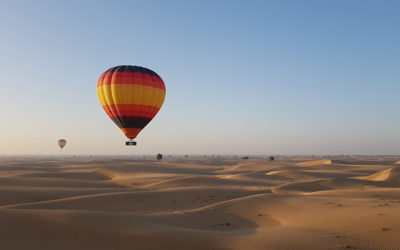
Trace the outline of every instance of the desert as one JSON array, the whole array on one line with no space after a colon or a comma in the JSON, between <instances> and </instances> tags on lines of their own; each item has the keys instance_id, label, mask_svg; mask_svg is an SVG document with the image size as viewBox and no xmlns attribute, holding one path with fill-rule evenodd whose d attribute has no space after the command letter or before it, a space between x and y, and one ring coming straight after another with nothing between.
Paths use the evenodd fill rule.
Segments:
<instances>
[{"instance_id":1,"label":"desert","mask_svg":"<svg viewBox=\"0 0 400 250\"><path fill-rule=\"evenodd\" d=\"M306 157L279 157L272 161L265 157L252 157L248 160L236 159L230 156L214 157L207 156L171 157L158 161L154 157L122 156L3 156L0 161L1 249L344 249L400 249L400 166L396 157L351 156L326 158Z\"/></svg>"}]
</instances>

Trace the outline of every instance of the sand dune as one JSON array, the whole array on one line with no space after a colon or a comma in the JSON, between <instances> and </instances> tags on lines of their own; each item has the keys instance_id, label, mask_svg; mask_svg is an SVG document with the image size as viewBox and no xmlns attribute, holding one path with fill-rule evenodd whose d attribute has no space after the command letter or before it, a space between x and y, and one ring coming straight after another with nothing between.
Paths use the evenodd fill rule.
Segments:
<instances>
[{"instance_id":1,"label":"sand dune","mask_svg":"<svg viewBox=\"0 0 400 250\"><path fill-rule=\"evenodd\" d=\"M332 162L331 160L324 159L326 160L315 160L302 162L295 164L298 166L304 167L311 166L325 165L329 165L333 163Z\"/></svg>"},{"instance_id":2,"label":"sand dune","mask_svg":"<svg viewBox=\"0 0 400 250\"><path fill-rule=\"evenodd\" d=\"M395 158L371 157L351 157L340 159L281 158L275 161L268 161L263 159L237 160L222 157L210 159L172 158L161 161L128 157L5 157L0 159L0 232L2 249L316 249L400 249L400 168L393 165Z\"/></svg>"},{"instance_id":3,"label":"sand dune","mask_svg":"<svg viewBox=\"0 0 400 250\"><path fill-rule=\"evenodd\" d=\"M393 169L391 168L389 169L383 170L371 175L363 177L355 177L355 178L367 180L376 181L384 181L389 179L393 174Z\"/></svg>"},{"instance_id":4,"label":"sand dune","mask_svg":"<svg viewBox=\"0 0 400 250\"><path fill-rule=\"evenodd\" d=\"M353 173L343 172L335 170L327 170L323 171L317 170L277 170L279 171L274 171L268 172L264 175L274 176L278 176L289 179L296 180L316 179L317 178L329 178L346 177L355 175Z\"/></svg>"},{"instance_id":5,"label":"sand dune","mask_svg":"<svg viewBox=\"0 0 400 250\"><path fill-rule=\"evenodd\" d=\"M334 178L330 179L326 179L307 181L302 181L285 184L281 185L282 186L275 187L271 190L275 193L281 193L302 194L306 194L319 191L326 190L334 190L352 188L362 187L368 183L348 178Z\"/></svg>"},{"instance_id":6,"label":"sand dune","mask_svg":"<svg viewBox=\"0 0 400 250\"><path fill-rule=\"evenodd\" d=\"M356 179L365 180L382 183L384 185L392 187L400 187L400 168L396 167L392 168L391 168L384 170L382 170L378 172L371 175L365 176L353 177Z\"/></svg>"},{"instance_id":7,"label":"sand dune","mask_svg":"<svg viewBox=\"0 0 400 250\"><path fill-rule=\"evenodd\" d=\"M49 172L39 173L34 173L18 175L20 177L25 177L44 178L53 178L68 179L89 180L108 180L112 179L108 176L104 174L99 173L95 171L91 171L93 172L59 172L51 173L53 172L47 173Z\"/></svg>"}]
</instances>

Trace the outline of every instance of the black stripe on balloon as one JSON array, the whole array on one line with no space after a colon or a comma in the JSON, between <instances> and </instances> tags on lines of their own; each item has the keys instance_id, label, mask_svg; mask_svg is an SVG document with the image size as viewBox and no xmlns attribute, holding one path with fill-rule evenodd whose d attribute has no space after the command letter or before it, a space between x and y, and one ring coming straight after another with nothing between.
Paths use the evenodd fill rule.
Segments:
<instances>
[{"instance_id":1,"label":"black stripe on balloon","mask_svg":"<svg viewBox=\"0 0 400 250\"><path fill-rule=\"evenodd\" d=\"M123 128L124 127L122 123L122 122L119 117L114 117L112 118L111 118L114 123L120 128Z\"/></svg>"},{"instance_id":2,"label":"black stripe on balloon","mask_svg":"<svg viewBox=\"0 0 400 250\"><path fill-rule=\"evenodd\" d=\"M119 116L121 117L116 117L110 118L121 128L137 128L142 129L153 119L151 118L140 117L134 116Z\"/></svg>"},{"instance_id":3,"label":"black stripe on balloon","mask_svg":"<svg viewBox=\"0 0 400 250\"><path fill-rule=\"evenodd\" d=\"M134 73L135 72L139 72L145 74L147 74L159 77L160 79L160 77L158 74L151 70L147 68L139 66L123 65L119 66L116 66L111 68L104 72L104 73L113 72L130 72Z\"/></svg>"}]
</instances>

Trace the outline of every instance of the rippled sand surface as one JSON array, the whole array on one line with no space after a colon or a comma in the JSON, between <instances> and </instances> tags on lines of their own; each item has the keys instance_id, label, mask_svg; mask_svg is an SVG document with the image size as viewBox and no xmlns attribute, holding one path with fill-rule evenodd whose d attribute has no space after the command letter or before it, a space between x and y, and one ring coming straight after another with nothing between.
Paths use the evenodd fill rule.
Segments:
<instances>
[{"instance_id":1,"label":"rippled sand surface","mask_svg":"<svg viewBox=\"0 0 400 250\"><path fill-rule=\"evenodd\" d=\"M129 157L0 157L0 249L343 249L400 249L400 159L393 157L349 157L341 159L279 158L274 161L263 159L240 160L231 158L171 158L160 161Z\"/></svg>"}]
</instances>

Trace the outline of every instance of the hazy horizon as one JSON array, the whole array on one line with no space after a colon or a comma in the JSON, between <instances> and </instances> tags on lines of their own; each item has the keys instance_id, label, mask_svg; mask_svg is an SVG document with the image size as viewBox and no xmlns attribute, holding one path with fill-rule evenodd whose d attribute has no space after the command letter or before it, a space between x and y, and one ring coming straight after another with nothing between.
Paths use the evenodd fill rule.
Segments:
<instances>
[{"instance_id":1,"label":"hazy horizon","mask_svg":"<svg viewBox=\"0 0 400 250\"><path fill-rule=\"evenodd\" d=\"M64 2L42 1L4 1L0 10L2 37L0 44L0 110L3 118L0 133L0 155L30 154L34 155L83 154L92 155L162 154L301 155L395 155L400 155L400 97L400 62L399 1L337 1L333 2L317 1L205 1L200 3L177 1L116 1L111 4L105 1L72 1ZM152 69L163 78L166 88L166 100L159 113L137 138L138 147L125 147L126 137L104 112L97 98L96 87L98 77L109 68L121 64L138 65ZM56 143L61 137L69 141L64 149L60 150Z\"/></svg>"}]
</instances>

